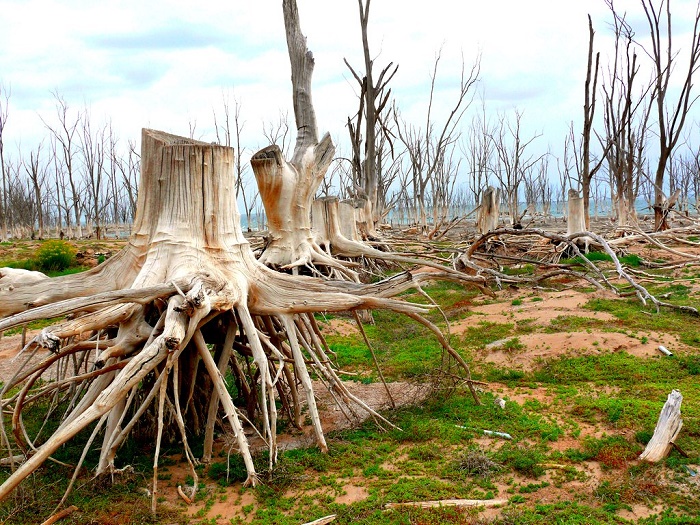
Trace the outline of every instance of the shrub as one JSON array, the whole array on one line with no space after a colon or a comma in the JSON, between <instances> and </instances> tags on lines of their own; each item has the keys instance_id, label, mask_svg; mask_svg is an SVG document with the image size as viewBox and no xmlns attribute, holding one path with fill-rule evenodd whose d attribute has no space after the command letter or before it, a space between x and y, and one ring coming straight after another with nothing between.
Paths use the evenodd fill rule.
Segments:
<instances>
[{"instance_id":1,"label":"shrub","mask_svg":"<svg viewBox=\"0 0 700 525\"><path fill-rule=\"evenodd\" d=\"M487 478L500 470L503 466L489 458L483 451L471 449L464 452L450 465L447 477L456 477L460 479L466 476L477 476Z\"/></svg>"},{"instance_id":2,"label":"shrub","mask_svg":"<svg viewBox=\"0 0 700 525\"><path fill-rule=\"evenodd\" d=\"M75 250L71 245L63 241L57 240L50 240L42 244L37 250L35 254L35 259L39 268L43 271L61 271L70 267L75 261Z\"/></svg>"}]
</instances>

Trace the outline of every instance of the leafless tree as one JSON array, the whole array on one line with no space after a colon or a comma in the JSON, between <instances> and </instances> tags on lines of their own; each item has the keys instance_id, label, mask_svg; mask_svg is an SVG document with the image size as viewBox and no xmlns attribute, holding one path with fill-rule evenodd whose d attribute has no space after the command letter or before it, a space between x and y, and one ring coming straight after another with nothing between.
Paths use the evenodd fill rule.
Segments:
<instances>
[{"instance_id":1,"label":"leafless tree","mask_svg":"<svg viewBox=\"0 0 700 525\"><path fill-rule=\"evenodd\" d=\"M289 114L285 111L280 111L277 121L273 121L263 122L263 135L268 143L277 145L286 157L289 153L289 149L291 142L289 119Z\"/></svg>"},{"instance_id":2,"label":"leafless tree","mask_svg":"<svg viewBox=\"0 0 700 525\"><path fill-rule=\"evenodd\" d=\"M57 121L54 126L41 119L57 143L57 155L60 156L62 168L65 172L70 190L70 205L75 223L77 237L82 237L82 226L83 190L75 160L79 148L79 144L77 132L81 117L80 113L72 114L66 101L58 92L54 90L53 95L55 101L56 117Z\"/></svg>"},{"instance_id":3,"label":"leafless tree","mask_svg":"<svg viewBox=\"0 0 700 525\"><path fill-rule=\"evenodd\" d=\"M2 199L0 202L0 212L2 232L0 234L0 240L6 241L8 237L8 184L9 174L6 168L4 150L4 132L8 117L9 111L9 106L10 90L0 83L0 174L2 178Z\"/></svg>"},{"instance_id":4,"label":"leafless tree","mask_svg":"<svg viewBox=\"0 0 700 525\"><path fill-rule=\"evenodd\" d=\"M466 160L466 169L469 189L472 195L471 202L476 203L480 202L482 193L490 184L489 176L491 167L494 161L494 145L491 139L495 131L494 125L487 118L485 105L482 99L481 110L472 117L466 141L462 141L460 145L462 153Z\"/></svg>"},{"instance_id":5,"label":"leafless tree","mask_svg":"<svg viewBox=\"0 0 700 525\"><path fill-rule=\"evenodd\" d=\"M673 48L673 26L670 0L663 0L655 2L651 0L641 0L642 5L648 22L652 44L647 53L652 60L655 73L654 97L658 123L658 141L659 155L654 174L654 203L655 231L668 228L666 217L668 213L663 189L667 165L674 149L680 139L691 107L698 98L692 94L694 75L700 66L700 1L696 7L692 32L687 55L687 62L685 66L678 67L680 54ZM673 99L674 91L669 91L672 75L676 69L681 76L681 85L677 98Z\"/></svg>"},{"instance_id":6,"label":"leafless tree","mask_svg":"<svg viewBox=\"0 0 700 525\"><path fill-rule=\"evenodd\" d=\"M118 149L118 139L110 122L107 127L105 139L105 145L107 158L105 162L107 166L106 171L108 191L109 191L107 202L111 208L111 220L115 229L115 236L119 238L120 234L121 210L123 206L122 186L119 178L121 158Z\"/></svg>"},{"instance_id":7,"label":"leafless tree","mask_svg":"<svg viewBox=\"0 0 700 525\"><path fill-rule=\"evenodd\" d=\"M452 143L446 150L444 154L444 159L437 167L435 171L431 186L431 206L433 214L433 231L437 231L445 222L448 219L450 207L453 202L455 186L460 169L461 159L455 159L456 143Z\"/></svg>"},{"instance_id":8,"label":"leafless tree","mask_svg":"<svg viewBox=\"0 0 700 525\"><path fill-rule=\"evenodd\" d=\"M557 159L557 166L558 180L556 197L558 208L563 217L567 217L567 198L569 189L579 190L581 181L577 174L580 173L579 166L578 151L581 151L577 145L577 139L573 122L570 125L569 132L565 138L564 143L563 155ZM580 136L578 139L580 144L581 139Z\"/></svg>"},{"instance_id":9,"label":"leafless tree","mask_svg":"<svg viewBox=\"0 0 700 525\"><path fill-rule=\"evenodd\" d=\"M70 209L66 197L66 187L65 174L62 168L62 163L61 158L58 153L58 145L55 136L51 135L49 136L51 151L51 161L53 168L53 181L55 188L55 192L52 197L54 201L57 218L56 228L63 232L64 218L68 229L70 226Z\"/></svg>"},{"instance_id":10,"label":"leafless tree","mask_svg":"<svg viewBox=\"0 0 700 525\"><path fill-rule=\"evenodd\" d=\"M242 201L246 218L247 230L251 231L251 215L257 196L251 197L246 191L246 179L247 165L242 162L246 150L242 145L241 138L245 123L241 118L241 103L234 95L233 100L233 112L231 110L229 93L224 93L222 97L223 121L219 121L216 110L214 113L214 123L216 131L217 143L234 148L235 198ZM284 125L280 124L279 130L284 130ZM286 136L286 132L281 133L282 138Z\"/></svg>"},{"instance_id":11,"label":"leafless tree","mask_svg":"<svg viewBox=\"0 0 700 525\"><path fill-rule=\"evenodd\" d=\"M353 181L357 188L361 190L363 197L369 200L375 224L383 215L386 204L382 199L385 195L380 191L380 187L388 188L389 184L382 180L384 175L381 170L384 164L382 160L385 153L384 149L388 148L393 152L392 140L394 135L390 128L391 119L390 115L391 109L390 101L391 89L387 86L398 70L398 65L390 63L380 72L375 83L374 72L374 62L370 54L368 35L370 0L358 0L365 73L359 73L345 60L346 64L359 86L359 108L354 117L348 119L348 127L352 152Z\"/></svg>"},{"instance_id":12,"label":"leafless tree","mask_svg":"<svg viewBox=\"0 0 700 525\"><path fill-rule=\"evenodd\" d=\"M136 197L138 193L138 178L140 171L140 155L136 150L136 143L130 140L128 143L128 150L126 155L126 159L122 158L118 159L117 168L121 174L121 185L126 193L127 201L124 211L124 220L133 220L136 208Z\"/></svg>"},{"instance_id":13,"label":"leafless tree","mask_svg":"<svg viewBox=\"0 0 700 525\"><path fill-rule=\"evenodd\" d=\"M541 211L543 217L548 217L551 212L552 188L549 179L548 171L550 154L549 153L544 156L526 172L524 181L525 185L525 200L528 213L533 217Z\"/></svg>"},{"instance_id":14,"label":"leafless tree","mask_svg":"<svg viewBox=\"0 0 700 525\"><path fill-rule=\"evenodd\" d=\"M512 226L518 225L521 218L519 210L520 189L525 180L527 174L546 154L536 155L527 150L541 134L535 134L528 138L522 137L522 112L515 109L513 121L501 114L495 133L491 138L496 154L496 162L492 169L496 178L499 182L507 205Z\"/></svg>"},{"instance_id":15,"label":"leafless tree","mask_svg":"<svg viewBox=\"0 0 700 525\"><path fill-rule=\"evenodd\" d=\"M404 144L408 161L408 170L414 198L419 217L418 221L423 229L427 229L427 198L435 183L438 174L443 177L447 174L455 174L453 170L448 169L452 152L459 138L458 127L464 114L473 100L473 90L479 78L480 68L480 56L476 59L471 69L467 70L463 61L457 98L443 124L440 128L434 119L433 108L435 101L435 86L441 56L438 52L433 67L427 114L424 127L419 127L401 121L397 111L395 118L400 141Z\"/></svg>"},{"instance_id":16,"label":"leafless tree","mask_svg":"<svg viewBox=\"0 0 700 525\"><path fill-rule=\"evenodd\" d=\"M33 192L34 204L34 213L38 230L37 237L41 240L44 236L44 223L46 188L47 164L41 159L41 151L44 143L40 143L35 150L31 150L29 156L29 160L24 162L24 169L27 175Z\"/></svg>"},{"instance_id":17,"label":"leafless tree","mask_svg":"<svg viewBox=\"0 0 700 525\"><path fill-rule=\"evenodd\" d=\"M14 238L21 238L30 235L33 230L35 207L35 200L31 186L21 175L22 164L21 161L14 161L11 159L6 160L7 186L7 196L9 220L9 224L12 229L12 234Z\"/></svg>"},{"instance_id":18,"label":"leafless tree","mask_svg":"<svg viewBox=\"0 0 700 525\"><path fill-rule=\"evenodd\" d=\"M87 214L87 223L94 223L94 231L97 239L102 238L102 227L103 221L102 216L109 203L105 194L104 182L105 165L108 160L106 151L107 131L108 125L106 124L93 132L90 113L86 110L82 115L79 139L80 143L80 151L85 177L88 198L88 202L85 210Z\"/></svg>"},{"instance_id":19,"label":"leafless tree","mask_svg":"<svg viewBox=\"0 0 700 525\"><path fill-rule=\"evenodd\" d=\"M646 144L646 137L651 106L648 99L652 85L644 85L638 90L636 81L639 71L638 59L634 46L634 31L623 16L614 16L614 35L615 39L613 61L608 76L602 88L605 99L604 121L605 133L603 138L613 201L617 215L618 224L623 226L636 224L635 202L639 193L640 186L645 176L642 170ZM608 1L612 10L612 2Z\"/></svg>"},{"instance_id":20,"label":"leafless tree","mask_svg":"<svg viewBox=\"0 0 700 525\"><path fill-rule=\"evenodd\" d=\"M590 200L591 184L596 174L601 167L605 156L605 152L598 160L592 159L591 146L594 119L596 108L596 99L600 57L600 52L595 53L594 59L594 37L595 33L590 15L588 16L589 38L587 69L584 92L584 118L581 142L580 168L578 172L583 201L586 228L590 229ZM608 146L603 144L604 152ZM576 146L576 142L572 141L572 145Z\"/></svg>"}]
</instances>

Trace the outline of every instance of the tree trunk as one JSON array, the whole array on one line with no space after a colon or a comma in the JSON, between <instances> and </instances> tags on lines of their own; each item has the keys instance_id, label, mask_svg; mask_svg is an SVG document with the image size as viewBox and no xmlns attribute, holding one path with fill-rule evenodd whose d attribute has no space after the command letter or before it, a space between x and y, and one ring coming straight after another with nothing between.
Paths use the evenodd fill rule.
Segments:
<instances>
[{"instance_id":1,"label":"tree trunk","mask_svg":"<svg viewBox=\"0 0 700 525\"><path fill-rule=\"evenodd\" d=\"M576 190L570 188L568 196L568 204L567 235L571 235L573 234L587 231L586 226L584 206L584 202Z\"/></svg>"},{"instance_id":2,"label":"tree trunk","mask_svg":"<svg viewBox=\"0 0 700 525\"><path fill-rule=\"evenodd\" d=\"M295 274L300 266L324 265L340 269L342 265L326 255L314 241L311 231L311 221L310 217L312 200L333 158L335 148L329 134L325 134L319 143L316 119L311 97L311 82L315 59L306 46L306 39L301 31L297 6L295 0L283 0L283 9L287 43L292 72L293 105L297 129L296 143L292 158L289 162L285 160L279 147L272 145L252 155L251 162L267 217L269 229L269 241L260 259L262 263L274 268L292 269Z\"/></svg>"},{"instance_id":3,"label":"tree trunk","mask_svg":"<svg viewBox=\"0 0 700 525\"><path fill-rule=\"evenodd\" d=\"M500 191L490 185L482 194L481 204L477 214L477 229L482 235L490 231L497 229L500 215Z\"/></svg>"},{"instance_id":4,"label":"tree trunk","mask_svg":"<svg viewBox=\"0 0 700 525\"><path fill-rule=\"evenodd\" d=\"M281 150L275 145L269 146L253 155L251 162L267 217L269 233L268 243L259 261L273 268L295 269L301 266L320 264L335 267L342 266L327 257L315 242L311 229L310 211L314 196L332 159L335 149L328 133L318 145L307 147L309 155L295 154L292 162L287 162L282 156Z\"/></svg>"}]
</instances>

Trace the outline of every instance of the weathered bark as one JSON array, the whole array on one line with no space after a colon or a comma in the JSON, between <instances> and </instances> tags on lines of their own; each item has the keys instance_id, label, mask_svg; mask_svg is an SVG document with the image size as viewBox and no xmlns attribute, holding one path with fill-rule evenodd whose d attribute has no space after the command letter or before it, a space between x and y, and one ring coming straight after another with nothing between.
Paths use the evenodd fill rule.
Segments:
<instances>
[{"instance_id":1,"label":"weathered bark","mask_svg":"<svg viewBox=\"0 0 700 525\"><path fill-rule=\"evenodd\" d=\"M260 262L274 268L294 269L302 266L323 265L341 269L342 265L325 254L314 240L311 230L310 212L314 196L333 157L334 149L330 136L326 135L320 144L306 148L307 155L295 155L291 162L287 162L276 145L269 146L253 155L251 163L258 185L268 221L269 236L268 243L260 258Z\"/></svg>"},{"instance_id":2,"label":"weathered bark","mask_svg":"<svg viewBox=\"0 0 700 525\"><path fill-rule=\"evenodd\" d=\"M482 193L481 204L477 214L477 229L481 234L485 234L490 231L497 229L500 215L500 190L490 186Z\"/></svg>"},{"instance_id":3,"label":"weathered bark","mask_svg":"<svg viewBox=\"0 0 700 525\"><path fill-rule=\"evenodd\" d=\"M358 232L355 208L351 202L347 201L338 201L338 220L341 233L345 238L355 241L361 241L361 237Z\"/></svg>"},{"instance_id":4,"label":"weathered bark","mask_svg":"<svg viewBox=\"0 0 700 525\"><path fill-rule=\"evenodd\" d=\"M273 144L251 156L251 165L254 172L268 219L269 241L260 259L262 263L275 268L296 269L301 266L326 265L341 269L341 265L325 255L315 242L311 233L311 222L310 217L312 200L333 158L335 147L328 133L319 141L315 113L311 97L311 82L315 60L306 45L306 39L301 31L298 12L295 0L283 0L283 9L287 43L291 66L293 103L297 132L295 148L290 162L284 159L279 148Z\"/></svg>"}]
</instances>

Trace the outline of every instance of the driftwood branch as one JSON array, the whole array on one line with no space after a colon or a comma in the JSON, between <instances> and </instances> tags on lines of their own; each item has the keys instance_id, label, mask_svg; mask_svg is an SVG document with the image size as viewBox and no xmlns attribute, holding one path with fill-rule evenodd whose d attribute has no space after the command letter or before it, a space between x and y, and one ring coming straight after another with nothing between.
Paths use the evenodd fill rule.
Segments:
<instances>
[{"instance_id":1,"label":"driftwood branch","mask_svg":"<svg viewBox=\"0 0 700 525\"><path fill-rule=\"evenodd\" d=\"M75 505L71 505L71 506L56 513L44 521L41 525L51 525L62 519L66 517L78 509Z\"/></svg>"},{"instance_id":2,"label":"driftwood branch","mask_svg":"<svg viewBox=\"0 0 700 525\"><path fill-rule=\"evenodd\" d=\"M336 519L336 515L334 513L333 515L329 515L310 522L305 523L302 525L324 525L330 523Z\"/></svg>"},{"instance_id":3,"label":"driftwood branch","mask_svg":"<svg viewBox=\"0 0 700 525\"><path fill-rule=\"evenodd\" d=\"M388 503L385 505L385 509L389 509L403 507L417 507L424 508L447 507L476 507L480 506L487 507L494 507L504 505L508 503L508 500L502 499L477 500L469 499L447 499L445 500L411 502L393 503Z\"/></svg>"}]
</instances>

